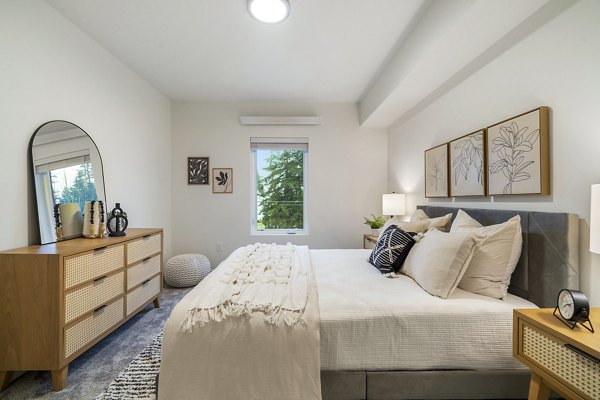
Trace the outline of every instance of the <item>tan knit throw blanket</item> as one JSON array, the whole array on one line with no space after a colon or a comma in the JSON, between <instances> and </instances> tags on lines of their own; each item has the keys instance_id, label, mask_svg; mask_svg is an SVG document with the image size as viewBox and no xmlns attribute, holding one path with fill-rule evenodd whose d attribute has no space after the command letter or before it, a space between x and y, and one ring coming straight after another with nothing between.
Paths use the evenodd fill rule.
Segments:
<instances>
[{"instance_id":1,"label":"tan knit throw blanket","mask_svg":"<svg viewBox=\"0 0 600 400\"><path fill-rule=\"evenodd\" d=\"M191 332L193 328L233 317L250 317L259 312L264 314L264 321L269 324L294 326L305 323L304 316L307 300L307 273L310 263L302 260L311 260L308 256L300 257L299 251L308 253L308 248L304 246L265 244L258 243L237 249L199 284L204 286L200 296L193 301L188 311L187 317L181 325L181 331Z\"/></svg>"}]
</instances>

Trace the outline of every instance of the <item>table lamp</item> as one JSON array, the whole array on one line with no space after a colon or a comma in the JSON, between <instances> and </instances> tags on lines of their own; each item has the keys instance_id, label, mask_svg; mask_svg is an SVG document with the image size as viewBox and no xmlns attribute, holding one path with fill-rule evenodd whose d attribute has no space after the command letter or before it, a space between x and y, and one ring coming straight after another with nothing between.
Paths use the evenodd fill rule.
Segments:
<instances>
[{"instance_id":1,"label":"table lamp","mask_svg":"<svg viewBox=\"0 0 600 400\"><path fill-rule=\"evenodd\" d=\"M400 194L393 193L389 194L382 194L382 213L385 215L389 215L391 219L394 216L405 215L405 194Z\"/></svg>"},{"instance_id":2,"label":"table lamp","mask_svg":"<svg viewBox=\"0 0 600 400\"><path fill-rule=\"evenodd\" d=\"M591 201L590 224L590 251L596 253L600 254L600 184L595 184L591 186Z\"/></svg>"}]
</instances>

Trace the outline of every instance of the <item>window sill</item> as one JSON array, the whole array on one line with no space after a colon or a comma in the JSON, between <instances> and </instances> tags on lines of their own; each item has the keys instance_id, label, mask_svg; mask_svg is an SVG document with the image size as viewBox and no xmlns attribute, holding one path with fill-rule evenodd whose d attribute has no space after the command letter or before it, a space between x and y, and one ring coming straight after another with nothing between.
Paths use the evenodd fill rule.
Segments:
<instances>
[{"instance_id":1,"label":"window sill","mask_svg":"<svg viewBox=\"0 0 600 400\"><path fill-rule=\"evenodd\" d=\"M266 231L267 232L259 231L252 231L250 236L308 236L309 233L307 231L299 232L276 232L270 231L272 232Z\"/></svg>"}]
</instances>

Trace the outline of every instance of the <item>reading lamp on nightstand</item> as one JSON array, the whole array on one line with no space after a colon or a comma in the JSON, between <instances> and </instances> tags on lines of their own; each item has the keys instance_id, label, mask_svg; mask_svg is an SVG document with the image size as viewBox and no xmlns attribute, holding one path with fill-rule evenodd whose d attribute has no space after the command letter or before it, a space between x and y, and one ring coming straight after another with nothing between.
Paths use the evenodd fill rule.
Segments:
<instances>
[{"instance_id":1,"label":"reading lamp on nightstand","mask_svg":"<svg viewBox=\"0 0 600 400\"><path fill-rule=\"evenodd\" d=\"M405 215L405 194L400 194L393 193L389 194L382 194L382 213L385 215L389 215L391 218L395 216Z\"/></svg>"},{"instance_id":2,"label":"reading lamp on nightstand","mask_svg":"<svg viewBox=\"0 0 600 400\"><path fill-rule=\"evenodd\" d=\"M591 186L591 196L590 229L590 251L596 253L600 254L600 184L595 184Z\"/></svg>"}]
</instances>

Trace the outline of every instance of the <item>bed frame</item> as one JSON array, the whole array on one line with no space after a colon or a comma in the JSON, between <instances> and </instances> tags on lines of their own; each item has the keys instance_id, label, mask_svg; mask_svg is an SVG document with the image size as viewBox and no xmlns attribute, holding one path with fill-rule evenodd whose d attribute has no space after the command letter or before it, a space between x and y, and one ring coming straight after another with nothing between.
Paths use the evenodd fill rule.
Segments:
<instances>
[{"instance_id":1,"label":"bed frame","mask_svg":"<svg viewBox=\"0 0 600 400\"><path fill-rule=\"evenodd\" d=\"M323 400L365 400L420 399L502 399L527 398L530 375L529 370L445 370L423 371L321 371ZM541 307L553 307L559 290L564 288L579 289L579 220L576 214L478 209L462 209L485 226L504 222L516 215L520 215L523 237L522 253L511 279L509 292L532 302ZM430 206L417 206L430 217L437 217L451 213L455 219L458 208Z\"/></svg>"}]
</instances>

